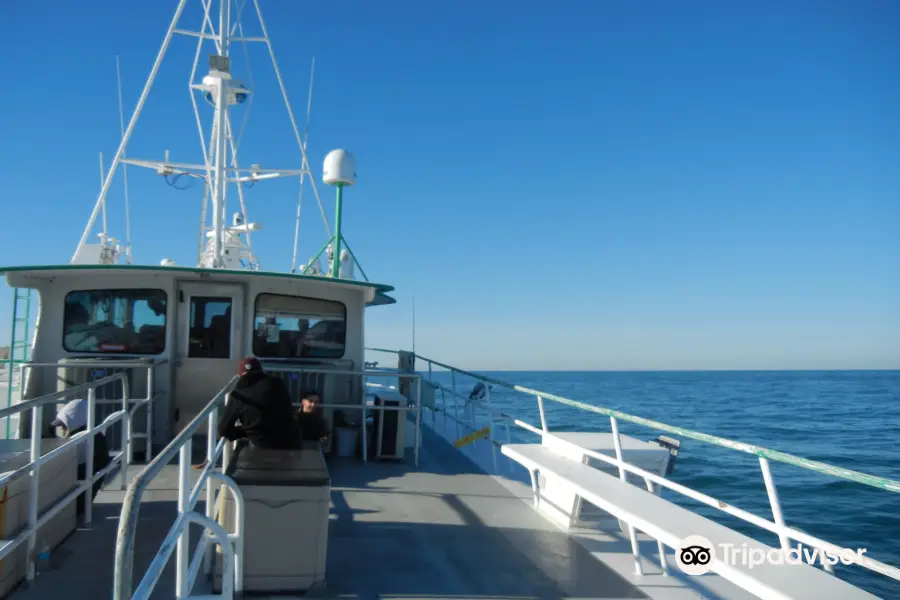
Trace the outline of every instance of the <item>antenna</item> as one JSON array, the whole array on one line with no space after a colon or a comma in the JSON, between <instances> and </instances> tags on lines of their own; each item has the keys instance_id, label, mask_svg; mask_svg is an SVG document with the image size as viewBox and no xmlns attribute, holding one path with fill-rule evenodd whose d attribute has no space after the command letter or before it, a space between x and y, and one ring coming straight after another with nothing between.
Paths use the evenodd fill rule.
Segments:
<instances>
[{"instance_id":1,"label":"antenna","mask_svg":"<svg viewBox=\"0 0 900 600\"><path fill-rule=\"evenodd\" d=\"M108 232L107 227L107 208L105 198L102 207L102 240L105 245L106 237ZM100 176L101 190L105 179L103 163L103 153L99 152L99 158Z\"/></svg>"},{"instance_id":2,"label":"antenna","mask_svg":"<svg viewBox=\"0 0 900 600\"><path fill-rule=\"evenodd\" d=\"M195 29L178 28L188 0L179 0L161 45L129 119L125 121L121 98L121 76L119 78L120 127L122 135L119 145L105 174L103 184L72 258L78 259L104 207L116 170L124 164L152 169L176 189L175 181L182 176L204 180L209 189L208 198L212 214L212 225L206 252L201 257L204 266L215 268L231 265L242 259L246 252L253 256L248 235L246 247L241 246L236 256L228 251L239 247L238 235L250 234L248 229L239 231L225 223L226 185L233 183L255 183L262 180L303 175L308 180L321 211L327 234L331 233L299 128L295 118L259 3L253 3L262 36L251 39L233 35L233 26L242 32L241 15L245 2L241 2L233 20L232 13L233 0L218 0L218 28L211 10L216 3L209 0L189 2L202 8L203 23ZM302 155L302 166L298 169L271 169L253 165L248 169L237 166L235 143L230 132L229 106L245 103L252 91L232 77L230 49L234 42L245 43L249 41L261 41L265 44L288 115L291 128ZM197 37L198 43L189 85L204 154L203 164L181 162L173 163L168 160L138 160L126 155L126 149L149 96L171 42L176 34ZM197 95L205 98L213 108L213 122L208 148L205 141L206 135L196 105ZM199 81L195 79L203 42L214 40L216 48L210 57L208 74ZM130 214L126 214L128 245L130 249ZM117 57L117 76L122 71ZM238 197L243 194L239 186Z\"/></svg>"},{"instance_id":3,"label":"antenna","mask_svg":"<svg viewBox=\"0 0 900 600\"><path fill-rule=\"evenodd\" d=\"M126 264L131 264L131 257L130 218L130 212L128 188L127 164L123 164L125 214L125 252ZM118 102L120 126L120 130L123 142L125 139L125 129L122 96L121 75L119 57L117 53L116 58L117 84L118 90ZM123 148L122 158L125 158L125 153Z\"/></svg>"},{"instance_id":4,"label":"antenna","mask_svg":"<svg viewBox=\"0 0 900 600\"><path fill-rule=\"evenodd\" d=\"M416 342L416 333L415 302L414 295L412 298L412 353L415 354Z\"/></svg>"},{"instance_id":5,"label":"antenna","mask_svg":"<svg viewBox=\"0 0 900 600\"><path fill-rule=\"evenodd\" d=\"M300 179L300 187L298 196L296 216L295 229L291 268L290 272L294 273L296 269L299 238L299 231L303 196L304 178L305 173L301 172ZM304 152L306 151L308 140L308 133L310 120L315 64L315 57L312 58L306 120L302 145Z\"/></svg>"}]
</instances>

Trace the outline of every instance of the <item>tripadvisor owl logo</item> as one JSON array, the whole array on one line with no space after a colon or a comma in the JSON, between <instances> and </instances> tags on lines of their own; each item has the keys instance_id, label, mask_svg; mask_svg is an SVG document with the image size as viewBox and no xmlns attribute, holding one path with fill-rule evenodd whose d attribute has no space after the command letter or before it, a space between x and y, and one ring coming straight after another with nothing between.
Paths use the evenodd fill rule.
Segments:
<instances>
[{"instance_id":1,"label":"tripadvisor owl logo","mask_svg":"<svg viewBox=\"0 0 900 600\"><path fill-rule=\"evenodd\" d=\"M686 574L694 576L706 574L712 569L713 564L716 560L714 546L707 538L696 535L692 535L683 539L676 553L676 561L678 565Z\"/></svg>"},{"instance_id":2,"label":"tripadvisor owl logo","mask_svg":"<svg viewBox=\"0 0 900 600\"><path fill-rule=\"evenodd\" d=\"M859 564L865 560L866 549L858 549L838 548L834 550L804 547L776 548L769 548L761 546L751 547L746 544L720 543L718 549L705 537L697 535L691 535L682 540L676 551L676 562L682 571L691 576L703 575L713 570L717 561L734 566L742 566L751 569L764 565L780 565L817 564L833 566L839 562L846 565Z\"/></svg>"}]
</instances>

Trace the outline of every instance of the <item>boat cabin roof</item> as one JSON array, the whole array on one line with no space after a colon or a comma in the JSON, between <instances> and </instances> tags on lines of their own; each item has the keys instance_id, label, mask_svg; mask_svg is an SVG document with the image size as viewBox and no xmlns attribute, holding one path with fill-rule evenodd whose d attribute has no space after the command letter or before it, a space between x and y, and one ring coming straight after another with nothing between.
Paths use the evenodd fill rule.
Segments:
<instances>
[{"instance_id":1,"label":"boat cabin roof","mask_svg":"<svg viewBox=\"0 0 900 600\"><path fill-rule=\"evenodd\" d=\"M396 289L392 286L372 282L330 278L318 275L306 275L282 272L220 269L178 266L132 265L99 265L67 264L60 265L18 266L0 267L0 273L5 273L10 286L27 288L31 286L28 281L41 280L51 280L55 277L72 276L76 271L78 275L93 275L119 273L131 273L141 271L162 274L197 276L208 278L212 281L244 281L255 278L279 278L330 284L336 286L363 289L369 292L366 296L366 306L372 306L393 304L397 301L386 293Z\"/></svg>"}]
</instances>

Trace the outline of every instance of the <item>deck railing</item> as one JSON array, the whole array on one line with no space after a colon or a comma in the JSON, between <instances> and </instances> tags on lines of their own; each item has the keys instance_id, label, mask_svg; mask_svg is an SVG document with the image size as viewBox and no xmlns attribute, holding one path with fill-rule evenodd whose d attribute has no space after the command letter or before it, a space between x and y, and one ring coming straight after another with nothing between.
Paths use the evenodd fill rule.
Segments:
<instances>
[{"instance_id":1,"label":"deck railing","mask_svg":"<svg viewBox=\"0 0 900 600\"><path fill-rule=\"evenodd\" d=\"M223 569L221 597L227 600L242 591L243 533L244 502L241 492L231 479L215 469L219 459L223 458L223 471L228 467L232 446L225 438L217 440L218 410L223 407L237 379L235 376L132 481L124 498L117 535L114 575L113 596L115 600L149 599L173 551L176 551L176 598L188 599L201 566L205 564L207 573L211 571L212 561L205 558L212 540L205 534L208 529L223 550ZM146 573L132 596L133 563L139 511L143 495L149 485L177 455L178 457L178 476L177 517ZM216 520L213 485L207 485L210 479L218 480L226 486L234 498L236 506L234 533L230 535ZM206 461L194 486L190 484L192 465L192 439L205 422L207 426ZM201 525L204 530L192 559L189 547L189 526L192 522ZM206 484L206 510L204 515L193 510Z\"/></svg>"},{"instance_id":2,"label":"deck railing","mask_svg":"<svg viewBox=\"0 0 900 600\"><path fill-rule=\"evenodd\" d=\"M218 415L236 381L236 376L201 411L132 481L125 496L117 536L113 592L113 600L142 600L149 599L172 553L176 552L176 598L200 600L208 595L191 595L202 566L209 576L213 567L209 549L214 539L223 549L223 566L221 598L228 600L243 591L243 546L244 518L243 497L238 487L225 473L231 460L232 444L224 439L217 439ZM150 484L177 455L178 457L178 515L168 534L137 587L133 589L133 567L139 510L144 492ZM360 389L365 399L365 378L400 376L418 381L422 376L412 373L339 370L271 364L266 364L265 370L270 373L318 373L360 377ZM321 406L347 410L358 410L416 412L415 460L418 464L420 440L421 403L418 399L412 406L398 407L340 403L325 403ZM226 531L217 521L216 509L222 505L209 479L223 483L235 499L236 511L232 532ZM194 484L190 484L192 468L191 439L207 423L205 461ZM190 552L188 527L192 522L200 525L205 529L193 553ZM204 486L206 486L205 515L194 510ZM363 448L366 448L366 426L361 428ZM360 423L365 424L365 412ZM216 469L221 458L221 470ZM368 454L363 451L363 461ZM212 532L212 538L205 533Z\"/></svg>"},{"instance_id":3,"label":"deck railing","mask_svg":"<svg viewBox=\"0 0 900 600\"><path fill-rule=\"evenodd\" d=\"M265 371L273 373L295 374L302 378L303 374L332 375L358 377L361 396L364 400L369 394L366 388L371 386L367 385L367 378L391 378L398 377L407 378L416 382L416 398L411 405L395 407L389 406L377 406L367 402L358 404L338 403L332 403L323 398L322 408L361 412L361 422L365 424L365 412L370 410L407 413L413 412L415 417L414 464L418 467L421 442L421 375L397 370L375 369L368 369L363 371L327 369L316 367L305 367L296 365L266 364ZM362 448L367 448L367 427L361 427L361 440ZM367 462L367 452L362 452L363 461Z\"/></svg>"},{"instance_id":4,"label":"deck railing","mask_svg":"<svg viewBox=\"0 0 900 600\"><path fill-rule=\"evenodd\" d=\"M85 371L73 379L89 379L87 371L92 370L91 377L104 376L107 371L114 370L129 378L126 383L128 390L127 399L129 418L126 420L121 440L122 448L126 453L128 466L133 463L134 447L134 440L145 439L145 460L150 461L152 457L153 415L153 401L162 393L155 389L155 369L167 363L169 359L130 359L116 360L84 359L78 358L69 363L48 362L44 363L32 362L20 363L17 372L23 394L27 391L30 381L37 372L47 369L77 369ZM95 400L97 406L110 407L121 405L126 402L125 398L117 396L111 398L107 388L107 384L93 388L98 391L103 390L103 397ZM140 398L132 397L132 374L139 371L146 371L146 394ZM145 433L134 432L134 416L141 408L145 408Z\"/></svg>"},{"instance_id":5,"label":"deck railing","mask_svg":"<svg viewBox=\"0 0 900 600\"><path fill-rule=\"evenodd\" d=\"M571 399L471 372L416 354L415 358L426 362L429 375L427 381L453 398L452 417L444 397L441 409L445 417L455 420L458 425L474 430L477 426L473 415L467 420L460 419L458 400L464 400L468 412L480 409L488 415L488 439L491 443L495 474L497 471L496 447L503 443L496 440L494 434L494 419L501 420L507 425L505 443L510 442L509 423L538 436L553 438L556 443L570 446L587 456L617 467L621 478L628 472L643 478L651 493L654 485L664 487L766 530L777 535L782 550L790 550L792 540L839 557L853 552L855 565L900 581L900 569L864 555L857 555L855 550L841 547L786 525L769 461L785 463L811 471L900 494L900 481L872 475L804 458L763 447L703 433ZM771 521L623 461L618 425L619 420L755 456L758 460L773 516ZM580 447L576 444L556 436L550 431L544 406L545 400L608 417L615 446L615 458ZM491 385L532 396L536 401L541 422L540 428L491 407ZM474 402L457 391L455 378L458 374L485 383L485 395L482 402ZM434 366L450 372L452 384L449 388L431 380ZM635 536L631 534L632 548L636 562L636 571L640 574L639 552ZM366 348L372 352L399 354L396 350L377 348ZM832 573L832 568L823 560L824 569Z\"/></svg>"},{"instance_id":6,"label":"deck railing","mask_svg":"<svg viewBox=\"0 0 900 600\"><path fill-rule=\"evenodd\" d=\"M0 475L0 487L24 477L29 477L28 510L27 525L17 536L9 540L0 541L0 559L6 557L25 541L27 546L26 581L32 581L35 575L34 559L38 530L80 495L84 494L84 523L90 525L92 518L92 486L117 467L120 468L122 490L125 483L125 476L130 459L128 452L124 449L113 455L108 466L94 474L90 468L93 463L95 434L104 432L113 425L121 421L123 425L123 439L127 439L126 433L132 413L129 409L128 381L124 374L119 373L110 376L28 400L0 410L0 419L8 418L26 411L31 411L30 459L27 464L13 471ZM71 451L81 444L86 444L86 476L66 495L39 515L40 474L42 465L67 452ZM41 448L43 439L43 406L53 405L87 394L87 418L85 431L73 435L48 452L43 454ZM117 381L122 381L124 393L122 408L109 415L99 424L95 423L96 405L95 391L98 387ZM138 407L143 403L149 403L150 399L138 400Z\"/></svg>"}]
</instances>

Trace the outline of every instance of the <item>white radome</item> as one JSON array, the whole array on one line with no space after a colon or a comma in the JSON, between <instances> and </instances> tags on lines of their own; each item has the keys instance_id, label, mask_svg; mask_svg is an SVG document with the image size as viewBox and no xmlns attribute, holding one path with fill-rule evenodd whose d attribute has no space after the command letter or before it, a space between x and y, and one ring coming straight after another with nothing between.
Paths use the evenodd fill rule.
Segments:
<instances>
[{"instance_id":1,"label":"white radome","mask_svg":"<svg viewBox=\"0 0 900 600\"><path fill-rule=\"evenodd\" d=\"M348 151L341 149L330 151L324 161L323 183L330 185L354 185L356 182L356 174L355 159Z\"/></svg>"}]
</instances>

